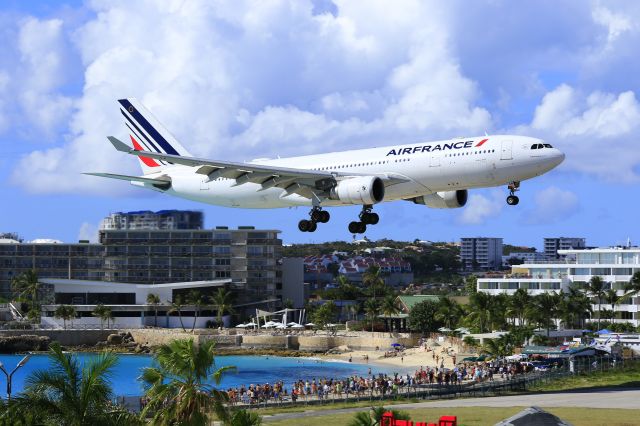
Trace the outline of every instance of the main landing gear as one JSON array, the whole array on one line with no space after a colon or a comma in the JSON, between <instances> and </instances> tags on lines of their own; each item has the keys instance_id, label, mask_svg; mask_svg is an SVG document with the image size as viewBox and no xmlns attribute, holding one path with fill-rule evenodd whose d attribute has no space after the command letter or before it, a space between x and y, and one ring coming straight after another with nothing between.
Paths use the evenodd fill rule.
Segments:
<instances>
[{"instance_id":1,"label":"main landing gear","mask_svg":"<svg viewBox=\"0 0 640 426\"><path fill-rule=\"evenodd\" d=\"M379 221L379 214L372 212L372 205L365 205L359 215L360 221L353 221L349 223L348 228L350 233L355 234L362 233L366 232L366 225L376 225Z\"/></svg>"},{"instance_id":2,"label":"main landing gear","mask_svg":"<svg viewBox=\"0 0 640 426\"><path fill-rule=\"evenodd\" d=\"M510 194L506 200L507 204L513 206L518 204L519 202L519 197L515 196L515 192L519 190L520 184L520 182L514 181L508 185L508 190L509 188Z\"/></svg>"},{"instance_id":3,"label":"main landing gear","mask_svg":"<svg viewBox=\"0 0 640 426\"><path fill-rule=\"evenodd\" d=\"M317 206L312 208L309 214L311 220L301 220L298 225L299 230L303 232L312 232L316 231L317 227L317 223L327 223L330 219L330 215L328 211L322 210L322 208Z\"/></svg>"}]
</instances>

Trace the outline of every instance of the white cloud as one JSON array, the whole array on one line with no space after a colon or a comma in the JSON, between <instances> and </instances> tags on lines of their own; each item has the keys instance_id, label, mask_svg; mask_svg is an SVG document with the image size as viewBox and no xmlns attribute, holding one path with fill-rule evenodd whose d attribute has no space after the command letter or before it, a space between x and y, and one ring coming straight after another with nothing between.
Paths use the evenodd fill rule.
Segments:
<instances>
[{"instance_id":1,"label":"white cloud","mask_svg":"<svg viewBox=\"0 0 640 426\"><path fill-rule=\"evenodd\" d=\"M593 8L592 15L595 22L606 27L608 31L607 41L609 44L614 42L621 34L632 29L633 27L632 18L624 13L616 13L603 6L600 5Z\"/></svg>"},{"instance_id":2,"label":"white cloud","mask_svg":"<svg viewBox=\"0 0 640 426\"><path fill-rule=\"evenodd\" d=\"M80 227L78 234L78 240L87 240L92 243L98 242L98 226L92 224L87 222L83 222Z\"/></svg>"},{"instance_id":3,"label":"white cloud","mask_svg":"<svg viewBox=\"0 0 640 426\"><path fill-rule=\"evenodd\" d=\"M567 219L576 213L579 208L579 200L576 194L570 191L562 189L552 186L538 192L534 196L534 200L535 206L532 210L525 213L527 223L534 224L540 224L544 225Z\"/></svg>"},{"instance_id":4,"label":"white cloud","mask_svg":"<svg viewBox=\"0 0 640 426\"><path fill-rule=\"evenodd\" d=\"M464 225L480 225L490 220L495 220L502 210L505 204L503 197L499 191L492 191L488 197L484 196L484 195L472 193L470 196L467 204L457 218L457 222Z\"/></svg>"},{"instance_id":5,"label":"white cloud","mask_svg":"<svg viewBox=\"0 0 640 426\"><path fill-rule=\"evenodd\" d=\"M20 161L12 181L35 192L118 191L125 190L122 184L108 184L97 179L78 177L81 171L137 172L135 160L126 161L104 140L107 134L124 137L124 127L117 112L116 97L136 96L196 155L239 160L267 156L300 154L368 146L391 140L398 142L482 132L493 125L488 110L474 105L479 93L475 83L464 75L450 46L448 9L437 2L407 1L391 9L384 0L365 3L337 2L337 13L314 15L311 2L299 1L260 2L238 2L226 7L204 1L124 2L98 1L89 4L96 15L73 32L73 41L84 66L84 87L70 123L68 142L53 149L33 152ZM45 23L41 39L34 36L29 23L23 43L31 54L58 40L61 26L57 20ZM60 121L53 113L69 106L51 101L40 110L42 123ZM58 70L55 56L44 61L51 69ZM31 104L42 101L35 95L26 98ZM20 171L29 166L29 178Z\"/></svg>"}]
</instances>

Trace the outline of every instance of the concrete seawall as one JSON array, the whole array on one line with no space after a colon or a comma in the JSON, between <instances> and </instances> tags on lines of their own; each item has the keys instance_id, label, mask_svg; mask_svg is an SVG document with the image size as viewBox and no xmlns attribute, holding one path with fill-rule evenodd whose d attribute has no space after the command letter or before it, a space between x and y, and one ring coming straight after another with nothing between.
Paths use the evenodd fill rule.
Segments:
<instances>
[{"instance_id":1,"label":"concrete seawall","mask_svg":"<svg viewBox=\"0 0 640 426\"><path fill-rule=\"evenodd\" d=\"M113 333L117 333L122 330L108 330L103 330L4 330L0 332L0 335L5 336L19 336L26 335L45 336L50 338L52 342L56 341L65 346L76 346L87 345L91 346L96 344L97 342L106 340L108 335Z\"/></svg>"}]
</instances>

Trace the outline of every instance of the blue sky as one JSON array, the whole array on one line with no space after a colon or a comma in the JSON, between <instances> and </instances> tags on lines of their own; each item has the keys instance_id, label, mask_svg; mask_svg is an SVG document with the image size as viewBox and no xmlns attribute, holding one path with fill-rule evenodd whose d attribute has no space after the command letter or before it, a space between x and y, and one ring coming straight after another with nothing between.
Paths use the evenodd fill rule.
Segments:
<instances>
[{"instance_id":1,"label":"blue sky","mask_svg":"<svg viewBox=\"0 0 640 426\"><path fill-rule=\"evenodd\" d=\"M518 207L505 206L506 187L472 191L466 208L442 211L402 202L380 205L381 223L367 231L367 238L421 239L454 241L463 236L503 236L508 243L539 246L544 236L585 236L590 245L607 245L640 240L636 217L639 175L640 76L640 5L636 2L562 1L394 2L312 1L231 2L217 5L207 1L93 1L82 2L4 1L0 8L0 231L16 231L26 239L53 238L68 241L94 237L99 222L109 212L146 209L199 209L205 212L207 226L242 225L282 229L284 242L308 242L351 238L345 227L357 215L358 207L333 208L331 222L312 234L297 232L297 221L307 215L306 209L238 210L202 205L136 189L123 183L82 176L83 171L138 173L135 159L122 157L106 142L105 135L126 136L115 99L132 96L139 98L195 155L231 160L243 160L473 135L511 133L542 137L567 153L567 160L555 171L523 184Z\"/></svg>"}]
</instances>

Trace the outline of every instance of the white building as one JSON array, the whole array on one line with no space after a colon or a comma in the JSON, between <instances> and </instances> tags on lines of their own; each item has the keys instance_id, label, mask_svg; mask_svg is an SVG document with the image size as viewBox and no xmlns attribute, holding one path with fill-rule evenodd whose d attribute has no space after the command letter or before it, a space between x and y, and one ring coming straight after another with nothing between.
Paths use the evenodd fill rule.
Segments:
<instances>
[{"instance_id":1,"label":"white building","mask_svg":"<svg viewBox=\"0 0 640 426\"><path fill-rule=\"evenodd\" d=\"M175 313L169 313L176 295L181 294L183 298L190 290L198 290L205 298L221 287L231 284L232 279L224 279L209 281L154 284L139 284L61 279L40 279L40 283L49 289L49 302L42 305L41 325L53 328L62 328L64 324L63 318L55 318L55 310L61 305L72 305L78 314L70 322L73 327L103 327L102 321L92 314L98 304L111 308L115 328L141 328L147 326L154 326L156 318L155 311L158 311L158 327L173 328L180 328L180 317ZM216 318L214 309L210 305L200 311L195 328L204 328L207 322ZM191 328L195 318L194 307L185 304L181 311L182 321L185 327ZM156 306L147 303L148 294L155 294L160 298L160 304Z\"/></svg>"},{"instance_id":2,"label":"white building","mask_svg":"<svg viewBox=\"0 0 640 426\"><path fill-rule=\"evenodd\" d=\"M526 289L533 295L547 292L560 291L567 292L570 286L575 286L584 289L589 281L594 276L600 276L605 282L605 288L616 290L619 297L625 294L624 288L628 284L634 273L640 272L640 247L607 248L562 250L558 254L566 256L565 260L549 260L538 263L534 262L513 266L511 274L503 278L484 278L478 279L476 290L495 295L502 293L512 294L519 288ZM640 295L627 298L615 307L616 315L615 322L629 322L636 326L640 325L640 313L638 312L640 304ZM612 309L611 305L603 303L602 309ZM597 312L598 306L595 302L592 309Z\"/></svg>"},{"instance_id":3,"label":"white building","mask_svg":"<svg viewBox=\"0 0 640 426\"><path fill-rule=\"evenodd\" d=\"M463 267L468 270L488 270L501 268L502 264L503 238L473 237L461 238L461 243L460 256Z\"/></svg>"},{"instance_id":4,"label":"white building","mask_svg":"<svg viewBox=\"0 0 640 426\"><path fill-rule=\"evenodd\" d=\"M511 266L510 262L509 264L510 259L516 259L524 263L529 263L538 262L546 259L545 255L541 253L537 252L512 252L508 254L503 256L502 257L502 265L507 268Z\"/></svg>"},{"instance_id":5,"label":"white building","mask_svg":"<svg viewBox=\"0 0 640 426\"><path fill-rule=\"evenodd\" d=\"M203 213L199 211L173 210L162 210L157 212L147 211L119 212L113 213L102 220L100 227L101 230L136 230L140 229L149 230L176 230L185 229L194 230L203 229Z\"/></svg>"}]
</instances>

